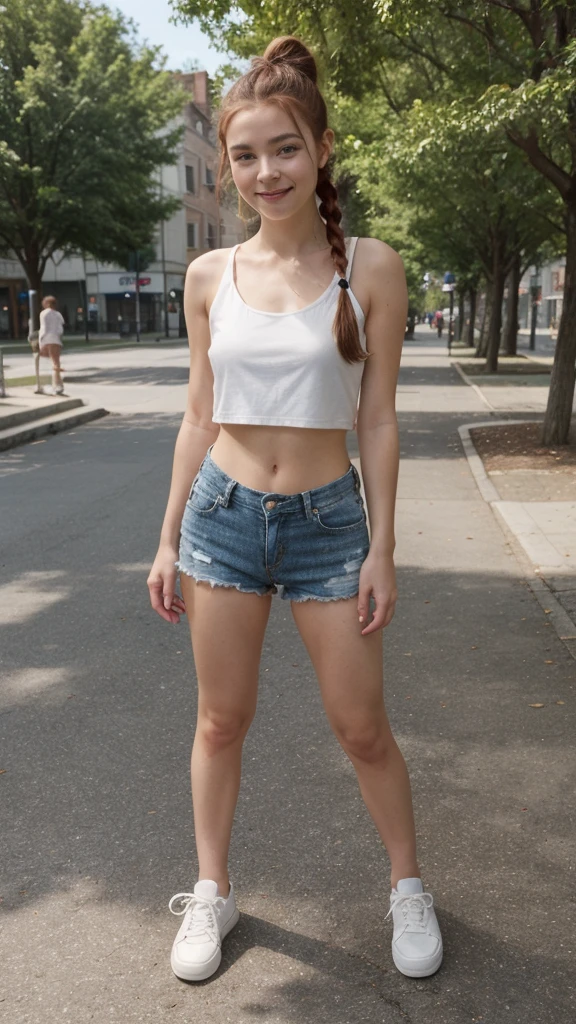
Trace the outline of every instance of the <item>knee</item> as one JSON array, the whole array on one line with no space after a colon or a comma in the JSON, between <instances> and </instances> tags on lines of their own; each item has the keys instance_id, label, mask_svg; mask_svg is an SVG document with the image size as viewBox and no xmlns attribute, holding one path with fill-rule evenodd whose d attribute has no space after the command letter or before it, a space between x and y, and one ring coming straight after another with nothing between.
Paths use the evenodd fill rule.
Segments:
<instances>
[{"instance_id":1,"label":"knee","mask_svg":"<svg viewBox=\"0 0 576 1024\"><path fill-rule=\"evenodd\" d=\"M251 722L252 716L246 713L240 713L229 712L225 713L215 712L207 712L198 717L197 734L201 740L204 747L208 754L214 754L243 741Z\"/></svg>"},{"instance_id":2,"label":"knee","mask_svg":"<svg viewBox=\"0 0 576 1024\"><path fill-rule=\"evenodd\" d=\"M339 741L344 750L351 759L373 764L387 761L395 746L395 742L387 722L379 719L375 721L374 720L341 723L334 730Z\"/></svg>"}]
</instances>

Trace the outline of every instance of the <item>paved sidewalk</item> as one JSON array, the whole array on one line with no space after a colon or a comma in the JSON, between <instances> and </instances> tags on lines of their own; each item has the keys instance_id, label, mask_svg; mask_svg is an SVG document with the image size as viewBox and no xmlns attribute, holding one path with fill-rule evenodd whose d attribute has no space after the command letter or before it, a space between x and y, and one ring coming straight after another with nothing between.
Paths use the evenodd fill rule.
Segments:
<instances>
[{"instance_id":1,"label":"paved sidewalk","mask_svg":"<svg viewBox=\"0 0 576 1024\"><path fill-rule=\"evenodd\" d=\"M406 344L398 396L401 448L397 525L398 609L383 638L386 704L410 771L424 883L433 892L445 940L445 962L436 976L418 981L398 974L391 961L387 859L359 793L355 775L326 722L312 668L285 601L274 600L262 656L258 710L244 748L243 775L230 859L242 919L224 943L222 966L212 979L197 985L180 983L170 972L169 951L179 923L166 909L171 894L191 889L196 875L187 765L196 712L196 678L186 626L169 627L150 612L145 584L165 504L174 442L185 400L186 366L163 351L147 365L98 363L98 401L116 413L97 423L0 456L0 649L2 656L0 735L3 820L2 1007L10 1024L227 1024L552 1024L574 1024L573 866L575 664L526 584L523 570L469 468L458 432L461 423L486 421L486 407L432 344ZM356 435L349 434L349 452L357 458ZM214 626L225 643L226 622Z\"/></svg>"},{"instance_id":2,"label":"paved sidewalk","mask_svg":"<svg viewBox=\"0 0 576 1024\"><path fill-rule=\"evenodd\" d=\"M576 658L576 494L574 500L506 500L506 492L514 491L514 478L507 473L505 483L501 484L501 472L486 472L479 457L474 455L473 443L464 431L465 446L470 454L472 467L482 492L521 547L531 568L526 567L544 581L546 589L536 588L543 604L557 601L556 619L559 635L567 640ZM466 375L466 360L462 358L458 371L478 397L493 413L492 423L511 422L521 413L525 419L542 420L548 399L549 376L536 374L506 375L504 363L497 375ZM534 484L529 490L538 498L538 473L532 473ZM527 473L520 471L518 480ZM573 407L576 414L576 394Z\"/></svg>"}]
</instances>

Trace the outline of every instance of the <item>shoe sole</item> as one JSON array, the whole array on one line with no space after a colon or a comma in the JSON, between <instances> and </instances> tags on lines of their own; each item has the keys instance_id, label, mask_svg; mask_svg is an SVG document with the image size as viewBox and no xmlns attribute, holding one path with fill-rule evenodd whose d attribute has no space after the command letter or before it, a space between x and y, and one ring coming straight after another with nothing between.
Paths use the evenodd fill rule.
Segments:
<instances>
[{"instance_id":1,"label":"shoe sole","mask_svg":"<svg viewBox=\"0 0 576 1024\"><path fill-rule=\"evenodd\" d=\"M219 946L211 960L197 967L189 964L180 964L175 957L173 951L171 955L171 967L174 974L182 980L191 981L199 981L207 979L216 972L220 964L222 957L221 946ZM221 942L238 922L240 914L237 908L234 913L222 930L221 935Z\"/></svg>"},{"instance_id":2,"label":"shoe sole","mask_svg":"<svg viewBox=\"0 0 576 1024\"><path fill-rule=\"evenodd\" d=\"M407 967L399 960L393 952L393 957L394 963L398 970L406 976L416 978L429 976L437 972L442 963L443 957L443 949L441 946L439 953L431 966L424 970Z\"/></svg>"}]
</instances>

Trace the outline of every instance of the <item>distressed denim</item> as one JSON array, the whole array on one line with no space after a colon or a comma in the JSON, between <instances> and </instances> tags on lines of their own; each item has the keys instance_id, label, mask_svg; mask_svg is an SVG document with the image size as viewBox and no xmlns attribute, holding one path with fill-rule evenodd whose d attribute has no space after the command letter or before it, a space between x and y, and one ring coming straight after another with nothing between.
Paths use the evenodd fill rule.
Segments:
<instances>
[{"instance_id":1,"label":"distressed denim","mask_svg":"<svg viewBox=\"0 0 576 1024\"><path fill-rule=\"evenodd\" d=\"M231 478L211 458L211 445L193 482L183 515L177 568L186 575L215 586L234 587L240 591L262 595L280 593L281 598L296 601L315 600L324 601L350 598L358 593L360 569L369 551L369 534L358 472L352 463L344 475L321 487L291 495L254 490Z\"/></svg>"}]
</instances>

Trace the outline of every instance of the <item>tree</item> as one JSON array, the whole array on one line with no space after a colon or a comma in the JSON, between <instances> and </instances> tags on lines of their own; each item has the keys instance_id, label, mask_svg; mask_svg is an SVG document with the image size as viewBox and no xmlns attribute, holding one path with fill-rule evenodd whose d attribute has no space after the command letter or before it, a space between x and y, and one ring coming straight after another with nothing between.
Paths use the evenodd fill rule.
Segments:
<instances>
[{"instance_id":1,"label":"tree","mask_svg":"<svg viewBox=\"0 0 576 1024\"><path fill-rule=\"evenodd\" d=\"M182 128L175 121L184 104L183 94L169 73L154 67L161 60L158 48L138 47L129 24L120 15L78 0L3 0L0 16L0 247L6 253L13 252L21 263L31 288L40 293L45 265L54 252L90 254L100 260L126 265L130 252L151 244L158 222L178 208L179 200L159 198L154 172L164 164L173 162Z\"/></svg>"}]
</instances>

